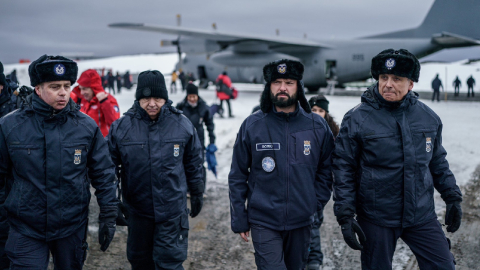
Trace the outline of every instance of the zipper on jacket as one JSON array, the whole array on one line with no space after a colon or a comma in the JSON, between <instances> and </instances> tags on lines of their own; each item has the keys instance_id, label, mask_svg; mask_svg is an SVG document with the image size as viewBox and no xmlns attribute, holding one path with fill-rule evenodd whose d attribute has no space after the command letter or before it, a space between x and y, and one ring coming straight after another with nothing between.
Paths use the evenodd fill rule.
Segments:
<instances>
[{"instance_id":1,"label":"zipper on jacket","mask_svg":"<svg viewBox=\"0 0 480 270\"><path fill-rule=\"evenodd\" d=\"M28 155L30 155L31 151L30 153L30 148L28 148Z\"/></svg>"},{"instance_id":2,"label":"zipper on jacket","mask_svg":"<svg viewBox=\"0 0 480 270\"><path fill-rule=\"evenodd\" d=\"M289 117L287 114L286 121L286 137L287 153L286 157L287 171L287 179L286 184L287 188L286 205L286 213L285 224L284 228L286 231L286 227L288 220L288 210L289 192L289 165L290 167L289 160L289 145L288 141L289 137Z\"/></svg>"}]
</instances>

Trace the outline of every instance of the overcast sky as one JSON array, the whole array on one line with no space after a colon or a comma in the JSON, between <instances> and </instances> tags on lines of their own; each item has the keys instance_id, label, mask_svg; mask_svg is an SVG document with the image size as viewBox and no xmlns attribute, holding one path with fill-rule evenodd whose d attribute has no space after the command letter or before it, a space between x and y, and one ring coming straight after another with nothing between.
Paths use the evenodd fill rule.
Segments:
<instances>
[{"instance_id":1,"label":"overcast sky","mask_svg":"<svg viewBox=\"0 0 480 270\"><path fill-rule=\"evenodd\" d=\"M309 39L321 40L354 38L416 27L423 21L434 0L335 0L315 0L303 1L281 0L226 0L222 1L204 0L195 1L191 0L80 0L76 1L56 0L0 0L0 60L5 64L18 62L21 58L34 60L43 54L56 55L64 53L92 53L96 56L110 56L131 54L160 52L165 49L159 47L160 39L175 39L176 37L158 33L108 28L107 24L119 22L145 23L172 26L176 26L176 14L181 14L183 27L210 30L214 21L218 30L274 36L277 28L281 36L302 38L305 33ZM434 54L428 59L451 61L467 58L480 58L480 48L448 50Z\"/></svg>"}]
</instances>

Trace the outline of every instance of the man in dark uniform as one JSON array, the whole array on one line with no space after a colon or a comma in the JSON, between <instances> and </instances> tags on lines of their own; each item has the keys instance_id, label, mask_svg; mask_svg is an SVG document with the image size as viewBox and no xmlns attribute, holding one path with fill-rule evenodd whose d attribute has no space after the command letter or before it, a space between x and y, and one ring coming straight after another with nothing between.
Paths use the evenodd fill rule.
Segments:
<instances>
[{"instance_id":1,"label":"man in dark uniform","mask_svg":"<svg viewBox=\"0 0 480 270\"><path fill-rule=\"evenodd\" d=\"M180 270L187 256L189 223L186 192L188 187L191 197L191 217L197 216L202 208L204 187L202 179L202 146L192 123L179 111L172 106L172 101L168 99L168 93L163 75L157 70L140 72L136 92L136 99L131 109L122 117L114 122L107 137L113 162L121 168L121 180L124 202L129 212L128 225L127 256L133 270L165 269Z\"/></svg>"},{"instance_id":2,"label":"man in dark uniform","mask_svg":"<svg viewBox=\"0 0 480 270\"><path fill-rule=\"evenodd\" d=\"M472 97L474 97L474 90L473 88L475 84L475 81L472 75L467 79L467 84L468 88L467 97L470 97L470 89L472 93Z\"/></svg>"},{"instance_id":3,"label":"man in dark uniform","mask_svg":"<svg viewBox=\"0 0 480 270\"><path fill-rule=\"evenodd\" d=\"M90 182L96 190L97 201L100 207L99 225L99 241L103 252L107 249L114 236L118 202L115 194L114 167L109 154L108 147L99 128L91 118L80 112L78 107L70 98L70 90L77 77L77 67L76 63L61 56L50 56L44 55L29 65L30 84L35 87L35 92L27 97L27 103L18 110L0 119L0 185L4 187L6 178L8 191L0 199L0 203L5 210L11 227L5 249L10 260L12 269L47 269L50 253L53 257L53 261L56 269L82 269L87 246L85 241L88 222L88 210L90 198Z\"/></svg>"},{"instance_id":4,"label":"man in dark uniform","mask_svg":"<svg viewBox=\"0 0 480 270\"><path fill-rule=\"evenodd\" d=\"M209 106L205 102L201 97L199 97L198 87L192 83L188 83L186 89L187 95L183 101L179 102L176 106L177 109L182 111L185 116L189 119L197 131L201 144L203 148L203 153L205 150L205 137L204 124L206 127L208 132L209 140L210 145L215 143L214 125L213 118L210 114ZM204 185L206 188L206 170L203 165L203 175Z\"/></svg>"},{"instance_id":5,"label":"man in dark uniform","mask_svg":"<svg viewBox=\"0 0 480 270\"><path fill-rule=\"evenodd\" d=\"M3 65L0 61L0 118L6 115L12 111L16 109L16 97L13 93L13 89L10 88L9 84L5 78ZM6 242L8 237L9 227L6 217L5 213L0 213L1 217L0 218L0 270L9 269L10 263L7 256L4 251ZM3 189L1 192L5 192Z\"/></svg>"},{"instance_id":6,"label":"man in dark uniform","mask_svg":"<svg viewBox=\"0 0 480 270\"><path fill-rule=\"evenodd\" d=\"M432 101L436 100L435 99L435 95L437 98L438 103L440 100L440 87L441 87L443 91L443 86L441 80L439 79L439 75L438 73L432 82L432 88L434 92L432 96Z\"/></svg>"},{"instance_id":7,"label":"man in dark uniform","mask_svg":"<svg viewBox=\"0 0 480 270\"><path fill-rule=\"evenodd\" d=\"M261 99L261 111L251 115L242 123L234 146L231 170L229 176L229 185L231 220L232 231L239 234L244 241L248 241L250 229L255 250L255 261L258 269L302 269L306 263L310 241L311 226L315 212L320 212L330 198L332 181L330 156L334 146L333 136L325 120L317 114L313 114L306 99L302 80L304 68L301 62L283 59L267 64L263 69L266 84ZM248 199L248 208L244 206Z\"/></svg>"},{"instance_id":8,"label":"man in dark uniform","mask_svg":"<svg viewBox=\"0 0 480 270\"><path fill-rule=\"evenodd\" d=\"M454 91L454 96L459 96L459 90L461 86L461 82L458 76L457 76L455 80L453 81Z\"/></svg>"},{"instance_id":9,"label":"man in dark uniform","mask_svg":"<svg viewBox=\"0 0 480 270\"><path fill-rule=\"evenodd\" d=\"M383 51L372 59L371 74L378 82L367 90L362 96L362 102L346 114L341 125L341 130L335 141L335 150L332 156L334 176L334 212L341 227L344 239L351 248L361 251L362 269L391 269L397 239L402 238L415 255L420 269L454 269L454 259L449 249L449 244L435 213L434 188L439 192L446 205L446 216L447 232L455 232L460 226L462 213L461 208L462 195L446 159L446 152L442 145L442 121L428 106L418 100L418 94L410 90L419 79L420 65L415 55L403 49L397 50L389 49Z\"/></svg>"}]
</instances>

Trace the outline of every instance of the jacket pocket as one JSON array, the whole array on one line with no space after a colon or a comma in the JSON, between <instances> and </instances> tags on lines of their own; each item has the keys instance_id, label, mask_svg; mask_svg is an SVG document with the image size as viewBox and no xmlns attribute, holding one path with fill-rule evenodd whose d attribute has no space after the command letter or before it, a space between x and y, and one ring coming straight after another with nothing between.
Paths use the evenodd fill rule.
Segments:
<instances>
[{"instance_id":1,"label":"jacket pocket","mask_svg":"<svg viewBox=\"0 0 480 270\"><path fill-rule=\"evenodd\" d=\"M36 170L41 168L41 163L44 158L42 149L37 145L10 145L9 148L12 164L15 170L20 177L25 179L29 179L32 175L33 172L37 173L41 173L41 171Z\"/></svg>"},{"instance_id":2,"label":"jacket pocket","mask_svg":"<svg viewBox=\"0 0 480 270\"><path fill-rule=\"evenodd\" d=\"M162 163L164 163L167 167L172 169L178 165L183 163L183 157L185 149L185 141L180 139L171 139L163 141L162 152L162 157L164 157Z\"/></svg>"},{"instance_id":3,"label":"jacket pocket","mask_svg":"<svg viewBox=\"0 0 480 270\"><path fill-rule=\"evenodd\" d=\"M437 133L437 129L419 129L417 130L413 130L412 133L417 161L418 164L428 164L432 158L435 145L435 142Z\"/></svg>"}]
</instances>

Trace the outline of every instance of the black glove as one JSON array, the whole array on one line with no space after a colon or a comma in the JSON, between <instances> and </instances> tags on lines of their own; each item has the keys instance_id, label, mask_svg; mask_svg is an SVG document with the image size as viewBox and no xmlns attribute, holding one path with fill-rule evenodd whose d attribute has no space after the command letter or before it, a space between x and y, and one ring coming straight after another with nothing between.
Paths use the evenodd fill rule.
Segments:
<instances>
[{"instance_id":1,"label":"black glove","mask_svg":"<svg viewBox=\"0 0 480 270\"><path fill-rule=\"evenodd\" d=\"M102 251L106 251L114 237L116 226L117 211L118 207L116 206L106 206L101 209L99 217L99 232L98 234L99 238L99 242Z\"/></svg>"},{"instance_id":2,"label":"black glove","mask_svg":"<svg viewBox=\"0 0 480 270\"><path fill-rule=\"evenodd\" d=\"M357 221L352 217L344 219L340 222L342 232L344 239L348 246L355 250L362 250L363 248L363 243L366 241L366 237L363 231ZM358 236L359 241L360 239L360 244L357 239L357 234Z\"/></svg>"},{"instance_id":3,"label":"black glove","mask_svg":"<svg viewBox=\"0 0 480 270\"><path fill-rule=\"evenodd\" d=\"M456 202L448 203L446 206L445 224L447 225L447 232L451 232L452 233L456 232L459 228L461 224L462 212L461 206L461 202L459 201L454 201Z\"/></svg>"},{"instance_id":4,"label":"black glove","mask_svg":"<svg viewBox=\"0 0 480 270\"><path fill-rule=\"evenodd\" d=\"M129 217L129 213L127 207L121 202L119 202L117 212L116 225L119 226L128 226L128 222L127 221Z\"/></svg>"},{"instance_id":5,"label":"black glove","mask_svg":"<svg viewBox=\"0 0 480 270\"><path fill-rule=\"evenodd\" d=\"M198 195L200 196L193 196L192 194L190 199L191 205L191 211L190 216L193 218L197 216L200 212L202 208L203 204L203 194Z\"/></svg>"}]
</instances>

